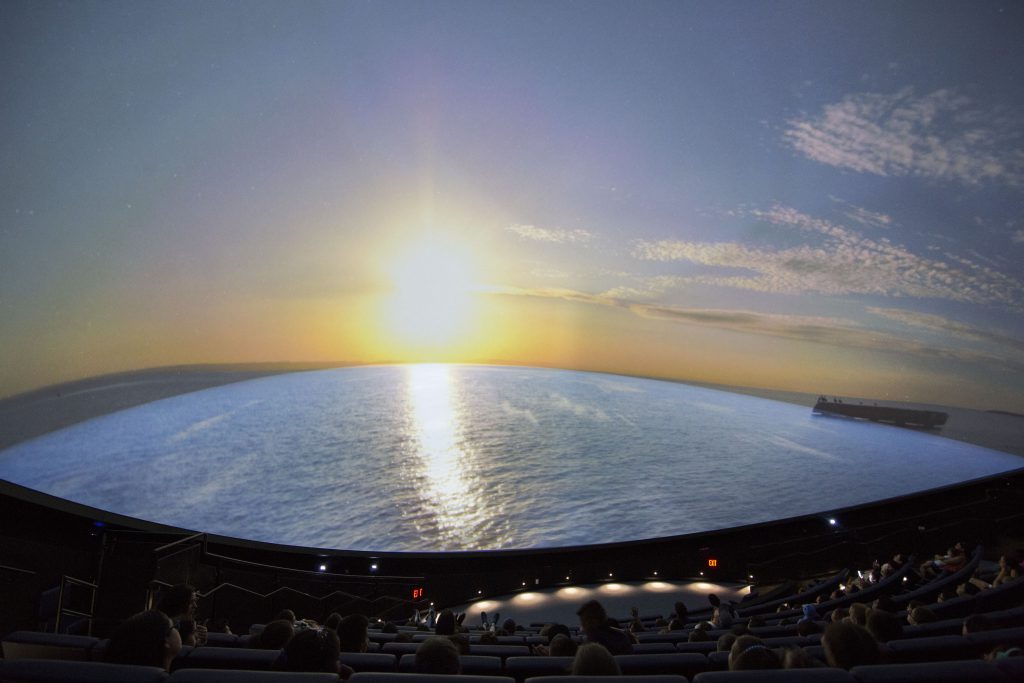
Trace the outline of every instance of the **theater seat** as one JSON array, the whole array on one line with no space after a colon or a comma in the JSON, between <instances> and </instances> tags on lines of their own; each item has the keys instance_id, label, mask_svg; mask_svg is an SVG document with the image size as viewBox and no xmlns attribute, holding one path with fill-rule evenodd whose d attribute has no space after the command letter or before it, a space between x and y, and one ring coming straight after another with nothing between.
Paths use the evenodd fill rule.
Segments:
<instances>
[{"instance_id":1,"label":"theater seat","mask_svg":"<svg viewBox=\"0 0 1024 683\"><path fill-rule=\"evenodd\" d=\"M873 665L855 667L850 671L860 683L959 683L967 681L971 683L998 683L1006 681L1002 673L992 664L978 660L927 662L908 664Z\"/></svg>"},{"instance_id":2,"label":"theater seat","mask_svg":"<svg viewBox=\"0 0 1024 683\"><path fill-rule=\"evenodd\" d=\"M677 653L678 651L673 643L637 643L632 645L633 654L659 654Z\"/></svg>"},{"instance_id":3,"label":"theater seat","mask_svg":"<svg viewBox=\"0 0 1024 683\"><path fill-rule=\"evenodd\" d=\"M566 675L564 676L544 676L527 679L526 683L689 683L687 678L675 675L613 676L576 676Z\"/></svg>"},{"instance_id":4,"label":"theater seat","mask_svg":"<svg viewBox=\"0 0 1024 683\"><path fill-rule=\"evenodd\" d=\"M99 643L99 639L87 636L47 633L31 631L15 631L3 637L2 646L4 659L11 660L27 658L32 659L60 659L86 661L91 659L91 651Z\"/></svg>"},{"instance_id":5,"label":"theater seat","mask_svg":"<svg viewBox=\"0 0 1024 683\"><path fill-rule=\"evenodd\" d=\"M497 676L502 675L502 663L500 658L487 656L461 655L459 658L463 674L468 675L476 675ZM398 663L398 671L404 673L416 673L415 655L408 654L402 656Z\"/></svg>"},{"instance_id":6,"label":"theater seat","mask_svg":"<svg viewBox=\"0 0 1024 683\"><path fill-rule=\"evenodd\" d=\"M170 678L168 683L338 683L338 675L329 673L304 673L286 672L221 670L201 669L185 669L175 672Z\"/></svg>"},{"instance_id":7,"label":"theater seat","mask_svg":"<svg viewBox=\"0 0 1024 683\"><path fill-rule=\"evenodd\" d=\"M707 672L699 674L693 679L693 683L857 683L857 679L849 673L841 669L833 668L810 668L806 669L731 671L719 671Z\"/></svg>"},{"instance_id":8,"label":"theater seat","mask_svg":"<svg viewBox=\"0 0 1024 683\"><path fill-rule=\"evenodd\" d=\"M968 659L976 658L977 645L962 636L934 636L934 637L894 640L887 643L892 663L930 662Z\"/></svg>"},{"instance_id":9,"label":"theater seat","mask_svg":"<svg viewBox=\"0 0 1024 683\"><path fill-rule=\"evenodd\" d=\"M35 659L19 659L17 660L0 660L0 679L6 683L166 683L169 679L168 674L160 668L151 667L67 660Z\"/></svg>"},{"instance_id":10,"label":"theater seat","mask_svg":"<svg viewBox=\"0 0 1024 683\"><path fill-rule=\"evenodd\" d=\"M708 658L698 653L675 653L673 654L661 654L617 655L615 659L624 675L672 674L692 678L698 674L710 669Z\"/></svg>"},{"instance_id":11,"label":"theater seat","mask_svg":"<svg viewBox=\"0 0 1024 683\"><path fill-rule=\"evenodd\" d=\"M525 657L510 657L504 661L504 672L521 682L534 677L564 675L569 671L575 658L566 656L527 656Z\"/></svg>"},{"instance_id":12,"label":"theater seat","mask_svg":"<svg viewBox=\"0 0 1024 683\"><path fill-rule=\"evenodd\" d=\"M182 669L194 668L263 671L268 671L280 654L281 650L269 650L241 648L198 647L193 649L184 656L179 655L172 662L172 672Z\"/></svg>"},{"instance_id":13,"label":"theater seat","mask_svg":"<svg viewBox=\"0 0 1024 683\"><path fill-rule=\"evenodd\" d=\"M410 673L362 672L352 674L347 683L444 683L448 681L457 681L457 683L509 683L513 680L507 677L499 676L479 676L463 675L457 676Z\"/></svg>"},{"instance_id":14,"label":"theater seat","mask_svg":"<svg viewBox=\"0 0 1024 683\"><path fill-rule=\"evenodd\" d=\"M364 671L395 672L397 667L396 657L392 654L376 653L341 653L339 660L357 672Z\"/></svg>"}]
</instances>

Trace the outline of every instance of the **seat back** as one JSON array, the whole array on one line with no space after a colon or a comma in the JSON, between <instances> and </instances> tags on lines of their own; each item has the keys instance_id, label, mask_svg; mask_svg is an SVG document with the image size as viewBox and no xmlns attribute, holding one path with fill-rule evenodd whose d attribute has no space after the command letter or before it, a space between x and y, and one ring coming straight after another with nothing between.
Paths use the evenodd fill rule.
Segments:
<instances>
[{"instance_id":1,"label":"seat back","mask_svg":"<svg viewBox=\"0 0 1024 683\"><path fill-rule=\"evenodd\" d=\"M27 631L15 631L4 637L2 643L3 658L7 660L26 659L56 659L86 661L90 660L92 650L100 641L95 637Z\"/></svg>"},{"instance_id":2,"label":"seat back","mask_svg":"<svg viewBox=\"0 0 1024 683\"><path fill-rule=\"evenodd\" d=\"M43 659L0 660L0 679L6 683L167 683L169 676L162 668L69 660Z\"/></svg>"}]
</instances>

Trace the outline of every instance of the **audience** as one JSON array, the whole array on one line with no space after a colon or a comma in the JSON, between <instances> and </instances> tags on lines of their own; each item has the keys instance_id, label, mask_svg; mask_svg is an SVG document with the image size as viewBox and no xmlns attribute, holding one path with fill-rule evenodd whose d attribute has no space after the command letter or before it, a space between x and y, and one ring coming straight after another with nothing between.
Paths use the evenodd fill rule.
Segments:
<instances>
[{"instance_id":1,"label":"audience","mask_svg":"<svg viewBox=\"0 0 1024 683\"><path fill-rule=\"evenodd\" d=\"M353 672L351 668L341 664L339 660L340 650L338 636L334 631L323 628L307 628L295 634L284 647L280 655L273 665L273 669L279 671L335 673L343 680L347 680Z\"/></svg>"},{"instance_id":2,"label":"audience","mask_svg":"<svg viewBox=\"0 0 1024 683\"><path fill-rule=\"evenodd\" d=\"M621 675L621 671L611 652L600 643L592 642L579 646L572 665L570 673L574 676L604 676Z\"/></svg>"},{"instance_id":3,"label":"audience","mask_svg":"<svg viewBox=\"0 0 1024 683\"><path fill-rule=\"evenodd\" d=\"M580 627L588 642L601 644L614 655L632 653L632 644L625 632L608 625L608 618L604 608L597 600L591 600L581 606L577 613L580 619Z\"/></svg>"},{"instance_id":4,"label":"audience","mask_svg":"<svg viewBox=\"0 0 1024 683\"><path fill-rule=\"evenodd\" d=\"M198 594L195 588L188 584L179 584L164 589L160 593L156 607L170 618L179 632L184 628L188 633L183 638L183 644L193 646L206 644L208 630L205 625L196 622L196 614L198 607ZM183 622L193 622L190 624L183 624Z\"/></svg>"},{"instance_id":5,"label":"audience","mask_svg":"<svg viewBox=\"0 0 1024 683\"><path fill-rule=\"evenodd\" d=\"M353 614L340 619L335 629L338 635L341 652L348 652L355 653L366 652L368 647L368 619L360 614Z\"/></svg>"},{"instance_id":6,"label":"audience","mask_svg":"<svg viewBox=\"0 0 1024 683\"><path fill-rule=\"evenodd\" d=\"M461 674L461 665L459 652L456 646L450 639L443 637L431 637L421 643L418 647L415 654L415 668L418 673L433 674L456 675Z\"/></svg>"},{"instance_id":7,"label":"audience","mask_svg":"<svg viewBox=\"0 0 1024 683\"><path fill-rule=\"evenodd\" d=\"M825 629L821 642L828 665L848 670L855 666L877 664L880 660L880 652L878 644L867 629L854 623L844 621L831 624Z\"/></svg>"},{"instance_id":8,"label":"audience","mask_svg":"<svg viewBox=\"0 0 1024 683\"><path fill-rule=\"evenodd\" d=\"M736 638L730 649L729 660L729 671L735 671L761 669L781 669L781 662L771 649L767 647L761 639L751 635L743 635Z\"/></svg>"},{"instance_id":9,"label":"audience","mask_svg":"<svg viewBox=\"0 0 1024 683\"><path fill-rule=\"evenodd\" d=\"M113 663L138 665L158 667L169 671L171 662L182 648L181 638L171 619L160 610L149 610L134 615L121 624L112 634L106 652L106 661Z\"/></svg>"},{"instance_id":10,"label":"audience","mask_svg":"<svg viewBox=\"0 0 1024 683\"><path fill-rule=\"evenodd\" d=\"M265 625L262 631L255 635L250 637L249 647L260 649L281 649L289 642L295 633L294 628L292 623L286 619L278 619Z\"/></svg>"}]
</instances>

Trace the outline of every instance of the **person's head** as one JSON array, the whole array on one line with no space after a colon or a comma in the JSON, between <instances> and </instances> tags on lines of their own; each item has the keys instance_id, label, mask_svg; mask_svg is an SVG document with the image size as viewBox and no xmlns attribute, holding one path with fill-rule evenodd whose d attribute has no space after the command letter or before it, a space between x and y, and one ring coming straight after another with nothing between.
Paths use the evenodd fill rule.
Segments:
<instances>
[{"instance_id":1,"label":"person's head","mask_svg":"<svg viewBox=\"0 0 1024 683\"><path fill-rule=\"evenodd\" d=\"M688 642L710 642L710 637L705 629L695 628L688 634Z\"/></svg>"},{"instance_id":2,"label":"person's head","mask_svg":"<svg viewBox=\"0 0 1024 683\"><path fill-rule=\"evenodd\" d=\"M314 672L335 673L339 672L339 660L340 650L337 633L331 630L320 628L309 628L296 633L284 647L281 655L275 665L277 670L296 672Z\"/></svg>"},{"instance_id":3,"label":"person's head","mask_svg":"<svg viewBox=\"0 0 1024 683\"><path fill-rule=\"evenodd\" d=\"M708 600L712 608L717 608L720 606L721 602L717 595L712 593L708 595Z\"/></svg>"},{"instance_id":4,"label":"person's head","mask_svg":"<svg viewBox=\"0 0 1024 683\"><path fill-rule=\"evenodd\" d=\"M381 633L393 633L398 634L398 629L396 624L388 622L383 625L381 629Z\"/></svg>"},{"instance_id":5,"label":"person's head","mask_svg":"<svg viewBox=\"0 0 1024 683\"><path fill-rule=\"evenodd\" d=\"M502 624L502 629L506 631L510 635L514 635L517 628L516 622L511 618L506 618Z\"/></svg>"},{"instance_id":6,"label":"person's head","mask_svg":"<svg viewBox=\"0 0 1024 683\"><path fill-rule=\"evenodd\" d=\"M608 618L605 610L601 604L595 600L590 600L582 605L577 611L580 621L581 627L585 630L599 627L605 624Z\"/></svg>"},{"instance_id":7,"label":"person's head","mask_svg":"<svg viewBox=\"0 0 1024 683\"><path fill-rule=\"evenodd\" d=\"M900 638L902 634L902 625L899 618L888 611L872 609L868 611L866 619L866 628L878 643L885 643L891 640Z\"/></svg>"},{"instance_id":8,"label":"person's head","mask_svg":"<svg viewBox=\"0 0 1024 683\"><path fill-rule=\"evenodd\" d=\"M685 621L688 616L688 609L684 603L680 601L674 602L674 611L675 617L681 621Z\"/></svg>"},{"instance_id":9,"label":"person's head","mask_svg":"<svg viewBox=\"0 0 1024 683\"><path fill-rule=\"evenodd\" d=\"M169 670L171 662L181 649L182 645L179 633L168 616L159 610L148 610L134 615L121 624L112 634L106 653L107 661L114 663L153 666Z\"/></svg>"},{"instance_id":10,"label":"person's head","mask_svg":"<svg viewBox=\"0 0 1024 683\"><path fill-rule=\"evenodd\" d=\"M992 621L986 616L982 614L975 614L965 618L962 625L962 635L966 636L973 633L977 633L992 630L993 626Z\"/></svg>"},{"instance_id":11,"label":"person's head","mask_svg":"<svg viewBox=\"0 0 1024 683\"><path fill-rule=\"evenodd\" d=\"M294 635L294 628L292 622L285 619L278 619L265 625L264 629L255 637L250 640L250 647L261 649L282 649Z\"/></svg>"},{"instance_id":12,"label":"person's head","mask_svg":"<svg viewBox=\"0 0 1024 683\"><path fill-rule=\"evenodd\" d=\"M796 631L799 636L805 636L820 633L822 630L818 622L811 619L802 619L797 622Z\"/></svg>"},{"instance_id":13,"label":"person's head","mask_svg":"<svg viewBox=\"0 0 1024 683\"><path fill-rule=\"evenodd\" d=\"M831 612L830 619L831 623L837 623L841 622L845 620L849 617L849 612L847 608L840 607L835 609Z\"/></svg>"},{"instance_id":14,"label":"person's head","mask_svg":"<svg viewBox=\"0 0 1024 683\"><path fill-rule=\"evenodd\" d=\"M855 666L875 664L879 662L880 654L878 645L874 638L864 627L848 622L831 623L825 630L821 642L828 665L848 670Z\"/></svg>"},{"instance_id":15,"label":"person's head","mask_svg":"<svg viewBox=\"0 0 1024 683\"><path fill-rule=\"evenodd\" d=\"M335 629L338 635L341 652L366 652L368 645L368 637L367 630L369 623L367 618L360 614L352 614L341 619Z\"/></svg>"},{"instance_id":16,"label":"person's head","mask_svg":"<svg viewBox=\"0 0 1024 683\"><path fill-rule=\"evenodd\" d=\"M578 647L570 673L574 676L598 676L621 675L621 670L611 653L602 645L598 643L588 643Z\"/></svg>"},{"instance_id":17,"label":"person's head","mask_svg":"<svg viewBox=\"0 0 1024 683\"><path fill-rule=\"evenodd\" d=\"M733 644L736 640L738 636L732 632L721 635L718 639L716 649L720 652L726 652L730 651Z\"/></svg>"},{"instance_id":18,"label":"person's head","mask_svg":"<svg viewBox=\"0 0 1024 683\"><path fill-rule=\"evenodd\" d=\"M802 647L789 647L785 649L782 659L782 669L813 668L821 667L822 665L819 661L812 657Z\"/></svg>"},{"instance_id":19,"label":"person's head","mask_svg":"<svg viewBox=\"0 0 1024 683\"><path fill-rule=\"evenodd\" d=\"M406 643L413 642L413 634L408 631L398 631L395 636L394 642L399 643Z\"/></svg>"},{"instance_id":20,"label":"person's head","mask_svg":"<svg viewBox=\"0 0 1024 683\"><path fill-rule=\"evenodd\" d=\"M449 609L444 609L437 617L435 625L435 635L451 635L455 633L456 629L456 625L454 613Z\"/></svg>"},{"instance_id":21,"label":"person's head","mask_svg":"<svg viewBox=\"0 0 1024 683\"><path fill-rule=\"evenodd\" d=\"M922 606L920 607L916 607L910 611L907 617L908 623L914 625L936 622L938 619L934 612L926 607Z\"/></svg>"},{"instance_id":22,"label":"person's head","mask_svg":"<svg viewBox=\"0 0 1024 683\"><path fill-rule=\"evenodd\" d=\"M336 630L338 626L342 619L342 616L336 612L331 612L328 616L324 622L324 627L329 629Z\"/></svg>"},{"instance_id":23,"label":"person's head","mask_svg":"<svg viewBox=\"0 0 1024 683\"><path fill-rule=\"evenodd\" d=\"M854 602L849 607L849 617L852 622L862 626L866 625L867 614L868 608L866 604L859 602Z\"/></svg>"},{"instance_id":24,"label":"person's head","mask_svg":"<svg viewBox=\"0 0 1024 683\"><path fill-rule=\"evenodd\" d=\"M729 671L764 669L781 669L781 662L771 649L767 647L761 639L750 635L744 635L738 637L731 646L729 657Z\"/></svg>"},{"instance_id":25,"label":"person's head","mask_svg":"<svg viewBox=\"0 0 1024 683\"><path fill-rule=\"evenodd\" d=\"M281 609L277 615L275 615L274 620L286 620L294 625L297 620L296 614L290 609Z\"/></svg>"},{"instance_id":26,"label":"person's head","mask_svg":"<svg viewBox=\"0 0 1024 683\"><path fill-rule=\"evenodd\" d=\"M418 647L415 654L415 668L418 673L434 674L457 675L461 674L461 665L457 646L448 637L432 637L423 641Z\"/></svg>"},{"instance_id":27,"label":"person's head","mask_svg":"<svg viewBox=\"0 0 1024 683\"><path fill-rule=\"evenodd\" d=\"M549 647L549 656L575 656L578 649L577 643L570 638L567 634L562 633L558 633L551 639Z\"/></svg>"},{"instance_id":28,"label":"person's head","mask_svg":"<svg viewBox=\"0 0 1024 683\"><path fill-rule=\"evenodd\" d=\"M890 597L886 596L881 596L873 601L872 606L874 610L882 610L894 614L899 611L898 607Z\"/></svg>"},{"instance_id":29,"label":"person's head","mask_svg":"<svg viewBox=\"0 0 1024 683\"><path fill-rule=\"evenodd\" d=\"M181 618L194 618L198 607L198 594L195 588L188 584L178 584L164 589L160 592L157 607L161 611L173 620Z\"/></svg>"}]
</instances>

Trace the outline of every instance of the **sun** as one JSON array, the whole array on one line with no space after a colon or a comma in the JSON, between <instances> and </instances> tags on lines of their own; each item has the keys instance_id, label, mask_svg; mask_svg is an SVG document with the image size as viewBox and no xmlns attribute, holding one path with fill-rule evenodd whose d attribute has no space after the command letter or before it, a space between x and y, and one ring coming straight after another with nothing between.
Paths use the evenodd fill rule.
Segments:
<instances>
[{"instance_id":1,"label":"sun","mask_svg":"<svg viewBox=\"0 0 1024 683\"><path fill-rule=\"evenodd\" d=\"M387 270L393 290L386 304L387 327L394 340L413 351L427 351L456 342L466 333L470 322L475 284L473 260L464 248L444 240L425 238L417 242L403 245Z\"/></svg>"}]
</instances>

